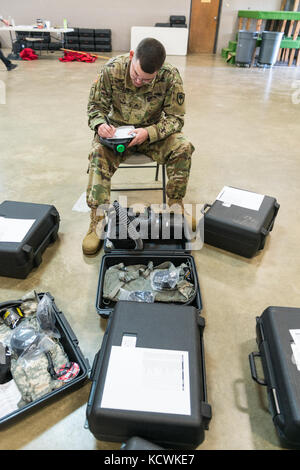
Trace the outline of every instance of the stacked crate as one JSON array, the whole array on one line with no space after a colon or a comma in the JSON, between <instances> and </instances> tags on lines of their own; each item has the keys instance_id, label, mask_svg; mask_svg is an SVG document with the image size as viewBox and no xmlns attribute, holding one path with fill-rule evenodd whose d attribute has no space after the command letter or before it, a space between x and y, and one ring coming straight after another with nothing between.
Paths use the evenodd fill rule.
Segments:
<instances>
[{"instance_id":1,"label":"stacked crate","mask_svg":"<svg viewBox=\"0 0 300 470\"><path fill-rule=\"evenodd\" d=\"M79 28L74 28L74 32L66 33L65 36L65 48L85 52L109 52L112 50L111 39L111 29L101 29Z\"/></svg>"}]
</instances>

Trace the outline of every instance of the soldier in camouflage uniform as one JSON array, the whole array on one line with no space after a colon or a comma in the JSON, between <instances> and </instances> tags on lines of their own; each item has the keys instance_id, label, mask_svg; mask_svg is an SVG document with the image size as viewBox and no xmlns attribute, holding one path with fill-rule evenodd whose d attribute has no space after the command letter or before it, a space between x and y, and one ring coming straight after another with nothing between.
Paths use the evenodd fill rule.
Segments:
<instances>
[{"instance_id":1,"label":"soldier in camouflage uniform","mask_svg":"<svg viewBox=\"0 0 300 470\"><path fill-rule=\"evenodd\" d=\"M135 51L111 59L103 67L97 80L91 88L88 105L88 120L90 128L95 132L92 149L89 155L89 178L87 190L87 203L91 210L91 223L90 228L83 242L83 253L93 255L100 247L101 241L96 231L97 225L104 216L97 213L99 206L110 203L111 178L121 163L130 153L139 152L151 157L157 163L166 165L168 180L167 187L168 205L179 204L180 210L184 210L182 200L185 195L191 164L191 156L195 147L180 133L184 124L185 104L185 96L181 77L177 69L169 64L165 63L165 50L162 44L154 39L149 38L142 41ZM99 137L108 138L114 135L116 128L125 125L135 125L135 137L128 146L124 154L116 154L110 149L101 144ZM106 123L105 116L109 118L110 126Z\"/></svg>"}]
</instances>

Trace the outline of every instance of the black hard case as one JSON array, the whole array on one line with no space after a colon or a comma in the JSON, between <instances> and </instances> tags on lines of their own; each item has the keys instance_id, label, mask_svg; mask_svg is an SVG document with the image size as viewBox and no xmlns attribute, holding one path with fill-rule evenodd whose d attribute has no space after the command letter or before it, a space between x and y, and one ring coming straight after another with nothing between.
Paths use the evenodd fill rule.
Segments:
<instances>
[{"instance_id":1,"label":"black hard case","mask_svg":"<svg viewBox=\"0 0 300 470\"><path fill-rule=\"evenodd\" d=\"M48 291L48 295L52 298L56 321L55 326L58 330L61 336L60 341L70 361L78 363L80 367L79 375L63 386L47 394L17 410L1 418L0 419L0 430L22 418L26 415L42 407L59 398L67 393L74 391L81 387L87 379L90 368L88 361L83 355L77 338L69 324L64 314L55 304L53 296ZM7 307L14 304L14 301L4 303ZM38 293L39 299L42 299L44 293Z\"/></svg>"},{"instance_id":2,"label":"black hard case","mask_svg":"<svg viewBox=\"0 0 300 470\"><path fill-rule=\"evenodd\" d=\"M132 437L125 443L121 446L120 450L163 450L163 448L154 444L153 443L141 438L137 437Z\"/></svg>"},{"instance_id":3,"label":"black hard case","mask_svg":"<svg viewBox=\"0 0 300 470\"><path fill-rule=\"evenodd\" d=\"M100 37L106 38L110 38L111 36L111 29L95 29L94 31L95 35L95 38L102 38Z\"/></svg>"},{"instance_id":4,"label":"black hard case","mask_svg":"<svg viewBox=\"0 0 300 470\"><path fill-rule=\"evenodd\" d=\"M87 418L89 429L97 439L106 441L123 442L132 437L137 436L165 447L186 448L194 448L203 442L211 417L211 408L207 401L205 369L203 337L204 321L196 308L173 305L171 309L168 305L148 304L140 304L135 302L119 301L109 320L99 353L96 355L91 374L92 384L87 409ZM137 411L106 409L100 407L101 403L112 345L121 346L123 333L133 332L137 337L136 347L189 351L189 356L191 415L184 415Z\"/></svg>"},{"instance_id":5,"label":"black hard case","mask_svg":"<svg viewBox=\"0 0 300 470\"><path fill-rule=\"evenodd\" d=\"M266 386L268 395L270 412L280 440L283 447L300 449L300 372L297 368L293 356L293 352L291 347L292 337L289 332L290 329L300 329L300 308L275 307L271 306L266 309L261 316L256 318L256 339L259 352L254 352L249 355L250 366L252 377L259 385ZM264 377L263 379L258 377L255 360L258 356L261 360Z\"/></svg>"},{"instance_id":6,"label":"black hard case","mask_svg":"<svg viewBox=\"0 0 300 470\"><path fill-rule=\"evenodd\" d=\"M265 196L260 207L259 211L249 209L234 205L226 208L221 201L217 200L211 205L206 204L204 209L205 213L204 218L204 242L208 244L231 252L247 258L251 258L264 248L267 235L271 232L280 206L274 197Z\"/></svg>"},{"instance_id":7,"label":"black hard case","mask_svg":"<svg viewBox=\"0 0 300 470\"><path fill-rule=\"evenodd\" d=\"M186 17L184 16L175 15L171 15L169 19L171 24L173 25L174 24L185 24L186 22Z\"/></svg>"},{"instance_id":8,"label":"black hard case","mask_svg":"<svg viewBox=\"0 0 300 470\"><path fill-rule=\"evenodd\" d=\"M6 242L0 242L0 275L3 276L24 279L34 267L39 266L42 260L42 254L48 245L56 240L58 232L60 220L59 214L55 207L50 205L10 201L4 201L0 206L0 216L8 218L19 219L35 219L35 222L21 243Z\"/></svg>"},{"instance_id":9,"label":"black hard case","mask_svg":"<svg viewBox=\"0 0 300 470\"><path fill-rule=\"evenodd\" d=\"M94 29L86 28L79 28L78 30L79 36L88 37L94 37L95 33L95 31Z\"/></svg>"},{"instance_id":10,"label":"black hard case","mask_svg":"<svg viewBox=\"0 0 300 470\"><path fill-rule=\"evenodd\" d=\"M112 266L122 262L126 266L138 264L143 264L147 265L152 260L155 266L167 261L170 261L177 267L188 261L191 267L193 280L197 291L195 296L190 305L200 310L202 309L202 302L200 288L195 261L191 253L191 247L189 242L184 236L180 239L166 240L156 239L158 240L143 240L143 250L127 249L122 244L123 241L119 242L120 247L116 248L106 239L104 241L104 248L105 254L101 260L98 283L96 301L96 309L99 315L103 318L108 318L115 308L116 302L110 301L103 298L103 287L105 274L106 270ZM123 242L135 245L131 239ZM175 304L167 304L172 306Z\"/></svg>"}]
</instances>

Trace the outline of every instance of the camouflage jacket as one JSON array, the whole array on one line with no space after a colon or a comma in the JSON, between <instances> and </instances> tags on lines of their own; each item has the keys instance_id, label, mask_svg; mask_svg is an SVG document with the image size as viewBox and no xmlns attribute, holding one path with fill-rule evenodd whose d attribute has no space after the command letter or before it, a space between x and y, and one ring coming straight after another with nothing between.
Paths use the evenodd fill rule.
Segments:
<instances>
[{"instance_id":1,"label":"camouflage jacket","mask_svg":"<svg viewBox=\"0 0 300 470\"><path fill-rule=\"evenodd\" d=\"M105 123L104 115L107 115L114 126L132 125L136 127L143 127L148 130L150 143L161 140L176 132L180 132L184 124L185 104L185 96L181 77L178 70L170 64L165 63L158 72L156 77L151 84L146 84L139 88L135 87L130 78L130 63L129 54L114 57L106 63L102 69L98 79L91 88L88 105L88 122L91 129L95 130L99 124Z\"/></svg>"}]
</instances>

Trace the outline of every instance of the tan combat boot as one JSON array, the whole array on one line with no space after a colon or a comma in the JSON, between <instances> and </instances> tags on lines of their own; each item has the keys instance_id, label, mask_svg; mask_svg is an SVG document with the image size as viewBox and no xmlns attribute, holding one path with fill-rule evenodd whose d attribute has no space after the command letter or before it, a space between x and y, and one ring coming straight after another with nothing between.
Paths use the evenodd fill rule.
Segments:
<instances>
[{"instance_id":1,"label":"tan combat boot","mask_svg":"<svg viewBox=\"0 0 300 470\"><path fill-rule=\"evenodd\" d=\"M185 212L184 205L182 199L168 199L168 205L170 209L170 212L178 213L182 213L191 224L192 229L195 233L196 230L197 224L196 218L191 214L187 214L189 213Z\"/></svg>"},{"instance_id":2,"label":"tan combat boot","mask_svg":"<svg viewBox=\"0 0 300 470\"><path fill-rule=\"evenodd\" d=\"M82 245L83 253L86 255L90 255L94 254L99 250L101 246L103 241L101 237L104 229L105 221L104 222L105 216L103 215L97 215L97 209L92 209L90 214L91 220L89 229L83 241Z\"/></svg>"}]
</instances>

